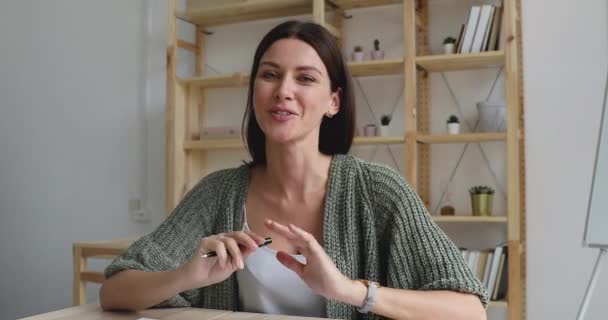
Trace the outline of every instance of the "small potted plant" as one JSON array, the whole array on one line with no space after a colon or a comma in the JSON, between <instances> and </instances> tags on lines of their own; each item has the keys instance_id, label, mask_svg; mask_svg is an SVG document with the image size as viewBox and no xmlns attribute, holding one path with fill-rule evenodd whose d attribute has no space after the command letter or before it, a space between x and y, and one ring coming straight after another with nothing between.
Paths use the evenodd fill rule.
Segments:
<instances>
[{"instance_id":1,"label":"small potted plant","mask_svg":"<svg viewBox=\"0 0 608 320\"><path fill-rule=\"evenodd\" d=\"M364 59L364 55L363 48L360 46L358 45L354 47L354 51L352 54L352 60L355 61L363 61Z\"/></svg>"},{"instance_id":2,"label":"small potted plant","mask_svg":"<svg viewBox=\"0 0 608 320\"><path fill-rule=\"evenodd\" d=\"M380 50L380 43L378 39L375 39L374 42L374 49L371 53L372 60L380 60L384 59L384 51L382 50Z\"/></svg>"},{"instance_id":3,"label":"small potted plant","mask_svg":"<svg viewBox=\"0 0 608 320\"><path fill-rule=\"evenodd\" d=\"M391 119L391 116L387 114L384 115L383 114L380 120L381 124L378 131L378 135L381 136L388 136L389 134L388 130Z\"/></svg>"},{"instance_id":4,"label":"small potted plant","mask_svg":"<svg viewBox=\"0 0 608 320\"><path fill-rule=\"evenodd\" d=\"M454 46L455 48L456 39L452 37L446 37L443 41L444 53L447 54L453 54L455 49Z\"/></svg>"},{"instance_id":5,"label":"small potted plant","mask_svg":"<svg viewBox=\"0 0 608 320\"><path fill-rule=\"evenodd\" d=\"M460 125L458 117L456 115L452 115L448 118L447 123L447 128L448 134L459 134L460 132Z\"/></svg>"},{"instance_id":6,"label":"small potted plant","mask_svg":"<svg viewBox=\"0 0 608 320\"><path fill-rule=\"evenodd\" d=\"M490 216L492 213L492 205L494 192L494 189L488 186L474 186L469 189L470 197L471 197L472 213L475 216Z\"/></svg>"}]
</instances>

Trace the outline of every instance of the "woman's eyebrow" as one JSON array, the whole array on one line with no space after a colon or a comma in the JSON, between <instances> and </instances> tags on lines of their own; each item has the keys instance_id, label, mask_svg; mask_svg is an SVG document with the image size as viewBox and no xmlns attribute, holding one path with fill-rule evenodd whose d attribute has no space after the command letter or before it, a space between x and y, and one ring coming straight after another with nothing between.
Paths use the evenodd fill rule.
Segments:
<instances>
[{"instance_id":1,"label":"woman's eyebrow","mask_svg":"<svg viewBox=\"0 0 608 320\"><path fill-rule=\"evenodd\" d=\"M317 68L313 66L303 65L304 66L300 66L296 67L296 70L301 71L314 71L320 74L321 75L323 75L323 73ZM280 69L280 66L277 64L273 62L269 61L264 61L260 63L260 65L264 65L279 69Z\"/></svg>"}]
</instances>

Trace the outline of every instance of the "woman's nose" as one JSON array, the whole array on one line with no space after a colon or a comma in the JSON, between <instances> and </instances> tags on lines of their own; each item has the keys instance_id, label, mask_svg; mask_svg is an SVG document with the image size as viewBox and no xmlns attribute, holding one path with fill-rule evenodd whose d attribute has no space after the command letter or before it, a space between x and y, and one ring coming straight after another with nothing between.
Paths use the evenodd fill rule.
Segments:
<instances>
[{"instance_id":1,"label":"woman's nose","mask_svg":"<svg viewBox=\"0 0 608 320\"><path fill-rule=\"evenodd\" d=\"M278 85L275 92L275 98L280 101L281 100L289 100L293 99L294 93L294 85L293 81L290 80L289 77L283 77L278 84Z\"/></svg>"}]
</instances>

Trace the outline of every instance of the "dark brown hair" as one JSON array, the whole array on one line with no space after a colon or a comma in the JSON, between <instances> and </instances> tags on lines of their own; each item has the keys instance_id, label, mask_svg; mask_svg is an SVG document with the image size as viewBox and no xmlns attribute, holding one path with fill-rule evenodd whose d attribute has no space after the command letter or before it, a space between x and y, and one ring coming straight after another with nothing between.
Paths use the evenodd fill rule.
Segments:
<instances>
[{"instance_id":1,"label":"dark brown hair","mask_svg":"<svg viewBox=\"0 0 608 320\"><path fill-rule=\"evenodd\" d=\"M340 48L332 35L323 27L315 23L295 21L287 21L275 27L264 36L256 50L250 75L247 103L242 125L242 129L247 148L253 160L251 165L266 164L265 136L256 119L253 108L253 93L256 76L262 56L272 44L281 39L290 38L301 40L314 48L326 67L330 81L330 88L333 93L339 90L340 100L339 112L330 118L324 116L320 126L319 141L319 152L329 155L348 153L352 144L355 122L355 102L350 75L341 54Z\"/></svg>"}]
</instances>

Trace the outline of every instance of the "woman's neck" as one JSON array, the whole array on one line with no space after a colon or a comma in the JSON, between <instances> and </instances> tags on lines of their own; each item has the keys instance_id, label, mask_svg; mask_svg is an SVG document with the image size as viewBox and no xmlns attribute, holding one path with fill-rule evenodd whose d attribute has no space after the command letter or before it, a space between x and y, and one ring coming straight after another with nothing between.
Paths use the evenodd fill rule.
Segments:
<instances>
[{"instance_id":1,"label":"woman's neck","mask_svg":"<svg viewBox=\"0 0 608 320\"><path fill-rule=\"evenodd\" d=\"M313 152L308 152L301 148L287 148L280 146L271 146L267 145L266 158L266 166L260 168L260 177L265 189L271 193L277 196L284 201L290 202L294 201L299 202L305 202L311 197L320 193L324 194L327 184L332 157L321 153L316 150Z\"/></svg>"}]
</instances>

